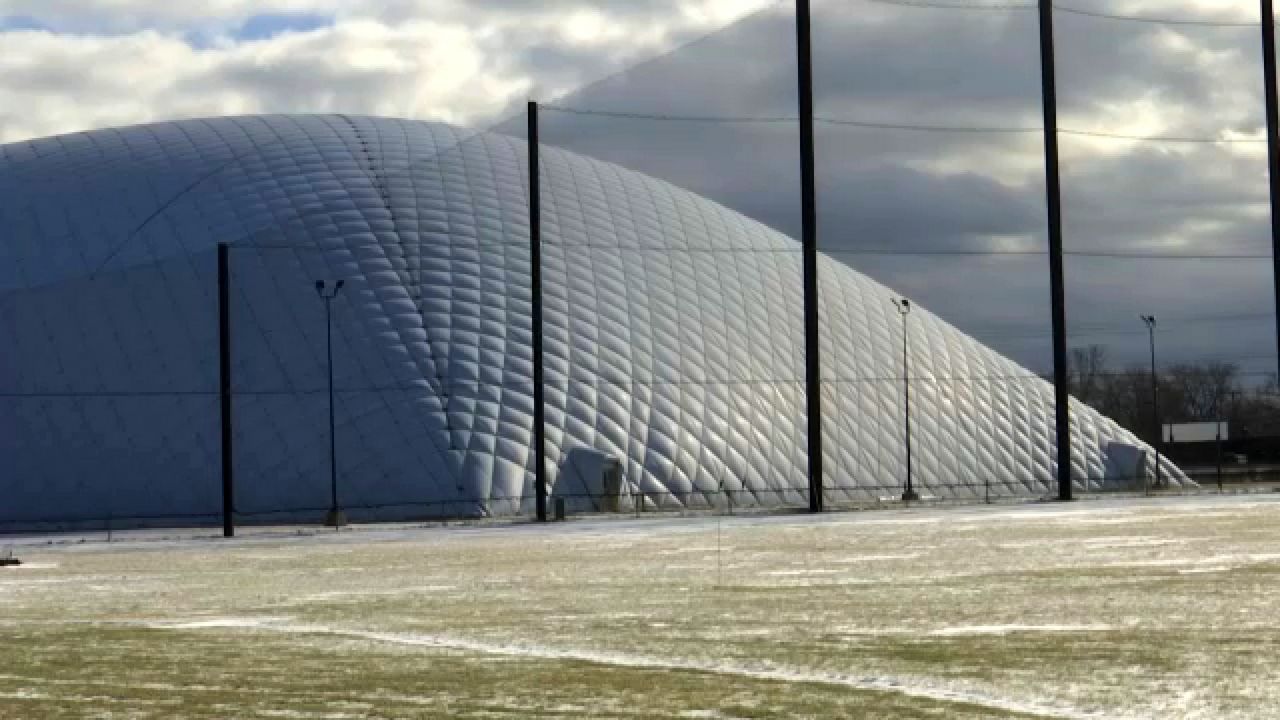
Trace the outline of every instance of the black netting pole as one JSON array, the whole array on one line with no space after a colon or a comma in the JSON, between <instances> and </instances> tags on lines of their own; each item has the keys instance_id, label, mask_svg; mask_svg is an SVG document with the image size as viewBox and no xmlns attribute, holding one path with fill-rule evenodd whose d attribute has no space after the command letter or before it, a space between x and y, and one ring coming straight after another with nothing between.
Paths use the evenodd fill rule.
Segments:
<instances>
[{"instance_id":1,"label":"black netting pole","mask_svg":"<svg viewBox=\"0 0 1280 720\"><path fill-rule=\"evenodd\" d=\"M529 180L531 298L531 322L533 369L533 406L534 481L536 498L536 519L541 522L546 522L547 487L546 483L544 427L543 348L543 316L541 278L540 205L538 111L536 102L530 101L528 105L528 130L527 137Z\"/></svg>"},{"instance_id":2,"label":"black netting pole","mask_svg":"<svg viewBox=\"0 0 1280 720\"><path fill-rule=\"evenodd\" d=\"M805 339L805 358L809 508L811 512L821 512L823 508L822 433L819 336L815 180L812 64L810 33L810 0L797 0L796 5L798 83L802 205L803 318Z\"/></svg>"},{"instance_id":3,"label":"black netting pole","mask_svg":"<svg viewBox=\"0 0 1280 720\"><path fill-rule=\"evenodd\" d=\"M1052 0L1039 0L1039 14L1047 210L1048 222L1054 373L1058 500L1066 501L1072 500L1071 467L1071 441L1069 415L1063 248L1058 147L1057 137L1056 82Z\"/></svg>"},{"instance_id":4,"label":"black netting pole","mask_svg":"<svg viewBox=\"0 0 1280 720\"><path fill-rule=\"evenodd\" d=\"M1280 113L1278 113L1276 55L1273 0L1261 0L1262 31L1268 152L1268 165L1273 253L1273 283L1277 310L1280 310L1280 213L1280 145ZM1277 312L1277 346L1280 350L1280 312Z\"/></svg>"},{"instance_id":5,"label":"black netting pole","mask_svg":"<svg viewBox=\"0 0 1280 720\"><path fill-rule=\"evenodd\" d=\"M229 246L224 242L219 242L217 250L218 278L219 359L219 383L221 438L221 468L223 533L224 537L234 537L234 487L231 376L231 341L229 287Z\"/></svg>"}]
</instances>

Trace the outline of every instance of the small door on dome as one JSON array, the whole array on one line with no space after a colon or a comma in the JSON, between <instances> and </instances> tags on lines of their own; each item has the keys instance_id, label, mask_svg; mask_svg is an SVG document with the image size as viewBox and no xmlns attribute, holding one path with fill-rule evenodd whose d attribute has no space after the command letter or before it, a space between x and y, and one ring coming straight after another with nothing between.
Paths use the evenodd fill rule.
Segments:
<instances>
[{"instance_id":1,"label":"small door on dome","mask_svg":"<svg viewBox=\"0 0 1280 720\"><path fill-rule=\"evenodd\" d=\"M624 485L621 459L590 447L576 447L569 450L560 468L553 492L555 496L565 498L567 509L579 512L620 512Z\"/></svg>"}]
</instances>

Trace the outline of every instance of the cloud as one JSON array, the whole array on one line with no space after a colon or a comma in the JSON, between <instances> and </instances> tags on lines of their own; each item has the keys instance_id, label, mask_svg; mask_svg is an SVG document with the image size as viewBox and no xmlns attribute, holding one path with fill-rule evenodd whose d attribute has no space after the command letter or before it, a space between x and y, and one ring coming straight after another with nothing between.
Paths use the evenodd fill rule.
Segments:
<instances>
[{"instance_id":1,"label":"cloud","mask_svg":"<svg viewBox=\"0 0 1280 720\"><path fill-rule=\"evenodd\" d=\"M282 111L345 111L428 117L459 122L489 110L528 85L522 76L489 74L484 52L473 37L459 28L424 22L394 28L368 21L357 21L303 33L291 33L268 40L195 48L177 36L149 30L120 36L62 36L41 32L5 33L0 50L0 137L6 141L109 125L191 116Z\"/></svg>"},{"instance_id":2,"label":"cloud","mask_svg":"<svg viewBox=\"0 0 1280 720\"><path fill-rule=\"evenodd\" d=\"M170 3L153 0L12 0L0 29L0 142L126 123L224 113L341 111L402 116L463 123L488 121L526 96L558 94L646 54L661 51L688 36L731 20L744 5L720 0L651 0L608 4L567 1L370 0L365 2L326 0L215 0L199 3Z\"/></svg>"}]
</instances>

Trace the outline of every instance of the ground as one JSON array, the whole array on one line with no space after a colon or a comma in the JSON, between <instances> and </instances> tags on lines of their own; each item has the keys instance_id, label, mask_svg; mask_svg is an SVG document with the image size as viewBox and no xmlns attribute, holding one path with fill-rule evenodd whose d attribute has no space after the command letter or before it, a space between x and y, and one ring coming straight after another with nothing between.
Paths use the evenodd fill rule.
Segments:
<instances>
[{"instance_id":1,"label":"ground","mask_svg":"<svg viewBox=\"0 0 1280 720\"><path fill-rule=\"evenodd\" d=\"M765 517L626 518L464 527L371 527L340 531L259 529L234 540L152 531L105 538L11 538L23 567L0 569L0 718L121 717L140 718L609 717L729 718L786 717L1280 717L1280 622L1280 496L1089 500L1070 504L893 510Z\"/></svg>"}]
</instances>

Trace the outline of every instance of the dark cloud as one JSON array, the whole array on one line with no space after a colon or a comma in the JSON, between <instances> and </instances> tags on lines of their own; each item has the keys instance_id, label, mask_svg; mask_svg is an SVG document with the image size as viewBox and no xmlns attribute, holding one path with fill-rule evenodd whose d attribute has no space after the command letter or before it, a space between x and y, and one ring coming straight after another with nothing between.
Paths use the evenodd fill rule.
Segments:
<instances>
[{"instance_id":1,"label":"dark cloud","mask_svg":"<svg viewBox=\"0 0 1280 720\"><path fill-rule=\"evenodd\" d=\"M929 133L819 125L818 139L820 240L825 250L907 294L1037 370L1049 367L1047 257L883 257L868 252L1045 248L1045 223L1042 149L1039 134ZM982 127L1037 127L1041 119L1036 14L897 9L862 2L818 3L814 18L816 103L819 116L893 123ZM1265 252L1269 249L1264 160L1258 145L1173 144L1065 137L1062 142L1065 225L1069 249L1196 253ZM1217 137L1227 132L1260 133L1263 118L1256 29L1177 27L1070 17L1057 23L1061 123L1066 128ZM697 123L543 113L544 141L650 173L700 193L796 236L799 228L797 131L793 123ZM761 13L693 45L600 82L558 102L576 108L675 115L768 117L795 115L794 24L788 11ZM1140 311L1180 318L1271 311L1270 262L1072 258L1068 264L1069 321L1078 331L1073 343L1106 342L1119 362L1137 361L1145 350L1145 334L1124 331ZM1168 326L1167 359L1236 356L1257 368L1256 356L1274 353L1274 330L1265 317L1250 324ZM1174 5L1166 14L1190 18L1197 10ZM1112 329L1099 337L1083 334L1099 327Z\"/></svg>"}]
</instances>

